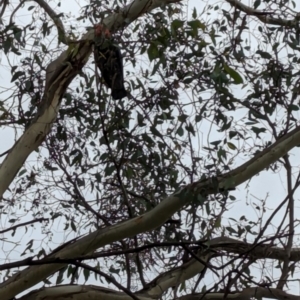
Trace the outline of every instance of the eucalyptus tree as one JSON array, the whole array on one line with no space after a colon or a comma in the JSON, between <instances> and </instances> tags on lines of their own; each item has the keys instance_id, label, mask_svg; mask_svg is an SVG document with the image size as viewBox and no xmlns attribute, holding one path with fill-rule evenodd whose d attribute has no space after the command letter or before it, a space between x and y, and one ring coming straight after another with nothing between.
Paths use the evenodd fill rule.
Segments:
<instances>
[{"instance_id":1,"label":"eucalyptus tree","mask_svg":"<svg viewBox=\"0 0 300 300\"><path fill-rule=\"evenodd\" d=\"M0 299L247 299L299 299L296 282L300 255L298 245L299 151L300 139L299 116L299 8L294 1L260 0L250 5L247 1L229 0L198 2L177 0L89 1L3 1L0 8L1 94L0 98L1 154L0 176L1 214L1 274ZM103 41L119 46L123 57L126 97L115 101L94 63L95 29L98 25L104 28Z\"/></svg>"}]
</instances>

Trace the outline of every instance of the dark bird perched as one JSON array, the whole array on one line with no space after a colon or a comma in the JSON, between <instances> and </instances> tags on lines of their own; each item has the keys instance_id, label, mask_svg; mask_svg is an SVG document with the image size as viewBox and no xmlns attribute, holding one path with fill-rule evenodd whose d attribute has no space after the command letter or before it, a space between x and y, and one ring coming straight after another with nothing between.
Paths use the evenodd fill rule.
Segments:
<instances>
[{"instance_id":1,"label":"dark bird perched","mask_svg":"<svg viewBox=\"0 0 300 300\"><path fill-rule=\"evenodd\" d=\"M111 94L114 100L118 100L123 98L127 96L127 93L124 87L123 62L121 52L118 46L113 43L110 32L101 25L95 25L95 39L94 52L95 64L99 69L108 87L112 90Z\"/></svg>"}]
</instances>

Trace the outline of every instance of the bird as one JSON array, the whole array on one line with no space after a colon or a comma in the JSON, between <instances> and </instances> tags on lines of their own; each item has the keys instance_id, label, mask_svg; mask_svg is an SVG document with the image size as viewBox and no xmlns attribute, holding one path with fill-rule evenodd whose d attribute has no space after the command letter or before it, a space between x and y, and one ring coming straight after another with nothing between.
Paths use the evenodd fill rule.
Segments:
<instances>
[{"instance_id":1,"label":"bird","mask_svg":"<svg viewBox=\"0 0 300 300\"><path fill-rule=\"evenodd\" d=\"M98 68L101 72L103 78L108 87L111 88L111 95L114 100L119 100L127 96L127 92L124 87L123 62L122 55L119 46L115 44L111 37L111 34L108 29L105 29L103 25L99 24L95 26L95 32L94 55L95 63Z\"/></svg>"}]
</instances>

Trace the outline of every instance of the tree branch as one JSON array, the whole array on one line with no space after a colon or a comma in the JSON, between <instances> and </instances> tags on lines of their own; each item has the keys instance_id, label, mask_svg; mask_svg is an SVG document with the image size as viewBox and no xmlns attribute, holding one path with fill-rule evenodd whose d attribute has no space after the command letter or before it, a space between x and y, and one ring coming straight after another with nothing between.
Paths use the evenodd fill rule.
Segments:
<instances>
[{"instance_id":1,"label":"tree branch","mask_svg":"<svg viewBox=\"0 0 300 300\"><path fill-rule=\"evenodd\" d=\"M62 97L71 82L81 70L87 61L92 51L92 42L94 38L94 30L92 29L77 43L71 43L66 51L62 52L60 56L49 64L46 71L46 83L42 103L33 122L15 144L0 166L0 199L2 199L3 194L6 190L29 155L39 147L49 132L56 119L60 106ZM127 26L143 14L149 12L158 7L171 3L176 3L183 0L135 0L126 6L117 13L114 13L102 21L106 27L113 33Z\"/></svg>"},{"instance_id":2,"label":"tree branch","mask_svg":"<svg viewBox=\"0 0 300 300\"><path fill-rule=\"evenodd\" d=\"M230 5L236 8L241 11L245 12L247 15L251 15L255 16L261 21L266 24L277 25L281 26L294 28L295 26L299 25L299 15L295 16L295 18L290 20L279 18L275 18L269 15L274 14L273 12L268 12L254 9L242 3L241 1L237 0L226 0Z\"/></svg>"},{"instance_id":3,"label":"tree branch","mask_svg":"<svg viewBox=\"0 0 300 300\"><path fill-rule=\"evenodd\" d=\"M0 234L2 234L9 231L14 230L15 230L19 227L21 227L31 224L38 222L46 221L50 220L47 218L38 218L36 219L22 223L18 224L6 229L0 231Z\"/></svg>"},{"instance_id":4,"label":"tree branch","mask_svg":"<svg viewBox=\"0 0 300 300\"><path fill-rule=\"evenodd\" d=\"M272 288L254 287L246 288L239 292L228 293L226 296L226 299L243 300L260 299L265 298L283 300L281 299L288 300L300 300L300 296L296 296L285 292L281 290ZM224 293L211 293L206 295L202 294L188 295L178 298L178 300L219 300L224 299Z\"/></svg>"},{"instance_id":5,"label":"tree branch","mask_svg":"<svg viewBox=\"0 0 300 300\"><path fill-rule=\"evenodd\" d=\"M132 297L123 293L106 288L90 285L59 285L61 286L47 287L34 291L18 299L21 300L35 300L45 298L50 300L54 299L67 300L71 298L74 300L82 300L99 299L114 300L118 299L127 300L132 300ZM231 292L226 295L226 299L239 300L261 299L262 297L271 299L286 300L300 300L300 296L289 294L279 289L258 287L250 287L237 292ZM200 293L196 294L190 294L175 299L179 300L220 300L224 299L224 293L218 292L204 295ZM139 300L153 300L153 297L138 293L135 293Z\"/></svg>"},{"instance_id":6,"label":"tree branch","mask_svg":"<svg viewBox=\"0 0 300 300\"><path fill-rule=\"evenodd\" d=\"M50 6L43 0L34 0L35 2L39 4L40 8L41 6L53 21L58 31L58 38L59 42L61 42L67 45L69 44L71 40L67 37L64 26L60 18Z\"/></svg>"},{"instance_id":7,"label":"tree branch","mask_svg":"<svg viewBox=\"0 0 300 300\"><path fill-rule=\"evenodd\" d=\"M199 195L203 197L216 192L216 189L210 180L196 182L181 189L172 195L166 198L153 209L143 215L115 225L102 229L100 229L76 241L50 257L71 258L92 253L97 249L113 242L136 235L142 232L152 230L160 226L185 205L192 201L196 201ZM300 127L297 127L272 145L241 166L229 173L220 180L220 186L225 188L228 180L235 186L251 178L272 163L276 161L294 147L300 144ZM41 278L45 278L63 267L61 263L60 264L46 265L30 267L16 274L8 280L0 285L0 299L6 300L39 282Z\"/></svg>"}]
</instances>

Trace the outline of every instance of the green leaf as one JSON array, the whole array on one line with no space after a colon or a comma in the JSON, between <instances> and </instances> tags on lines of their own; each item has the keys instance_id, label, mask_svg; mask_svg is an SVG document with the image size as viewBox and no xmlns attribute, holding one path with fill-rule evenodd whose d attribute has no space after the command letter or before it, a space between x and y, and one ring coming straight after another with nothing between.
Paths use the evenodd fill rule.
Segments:
<instances>
[{"instance_id":1,"label":"green leaf","mask_svg":"<svg viewBox=\"0 0 300 300\"><path fill-rule=\"evenodd\" d=\"M185 281L183 281L180 286L179 289L179 291L186 291L186 285Z\"/></svg>"},{"instance_id":2,"label":"green leaf","mask_svg":"<svg viewBox=\"0 0 300 300\"><path fill-rule=\"evenodd\" d=\"M197 135L195 133L195 132L194 128L190 122L186 127L185 125L185 129L189 132L192 133L193 136Z\"/></svg>"},{"instance_id":3,"label":"green leaf","mask_svg":"<svg viewBox=\"0 0 300 300\"><path fill-rule=\"evenodd\" d=\"M14 35L16 39L19 43L22 43L21 39L22 33L22 31L21 30L17 30L14 34Z\"/></svg>"},{"instance_id":4,"label":"green leaf","mask_svg":"<svg viewBox=\"0 0 300 300\"><path fill-rule=\"evenodd\" d=\"M17 71L12 77L11 82L13 82L19 78L20 77L24 75L25 73L22 71Z\"/></svg>"},{"instance_id":5,"label":"green leaf","mask_svg":"<svg viewBox=\"0 0 300 300\"><path fill-rule=\"evenodd\" d=\"M197 11L195 7L194 7L192 15L192 18L195 19L197 18Z\"/></svg>"},{"instance_id":6,"label":"green leaf","mask_svg":"<svg viewBox=\"0 0 300 300\"><path fill-rule=\"evenodd\" d=\"M242 84L243 82L243 80L240 74L226 64L224 64L224 69L229 76L233 79L235 84Z\"/></svg>"},{"instance_id":7,"label":"green leaf","mask_svg":"<svg viewBox=\"0 0 300 300\"><path fill-rule=\"evenodd\" d=\"M227 145L230 149L235 150L237 149L235 145L233 143L229 142L228 141Z\"/></svg>"},{"instance_id":8,"label":"green leaf","mask_svg":"<svg viewBox=\"0 0 300 300\"><path fill-rule=\"evenodd\" d=\"M90 270L86 269L84 269L83 272L85 280L86 281L89 279L90 275Z\"/></svg>"},{"instance_id":9,"label":"green leaf","mask_svg":"<svg viewBox=\"0 0 300 300\"><path fill-rule=\"evenodd\" d=\"M105 168L105 175L108 176L112 175L115 170L115 166L111 165L113 166L107 166L109 167Z\"/></svg>"},{"instance_id":10,"label":"green leaf","mask_svg":"<svg viewBox=\"0 0 300 300\"><path fill-rule=\"evenodd\" d=\"M294 104L289 104L288 109L289 112L294 111L298 111L299 110L299 106Z\"/></svg>"},{"instance_id":11,"label":"green leaf","mask_svg":"<svg viewBox=\"0 0 300 300\"><path fill-rule=\"evenodd\" d=\"M176 30L183 27L184 21L177 19L173 21L171 25L172 30Z\"/></svg>"},{"instance_id":12,"label":"green leaf","mask_svg":"<svg viewBox=\"0 0 300 300\"><path fill-rule=\"evenodd\" d=\"M115 266L111 265L109 269L110 272L115 274L119 274L120 270L121 269L117 269L113 267Z\"/></svg>"},{"instance_id":13,"label":"green leaf","mask_svg":"<svg viewBox=\"0 0 300 300\"><path fill-rule=\"evenodd\" d=\"M257 50L256 53L258 54L263 58L267 59L271 59L272 57L270 53L259 50Z\"/></svg>"},{"instance_id":14,"label":"green leaf","mask_svg":"<svg viewBox=\"0 0 300 300\"><path fill-rule=\"evenodd\" d=\"M61 284L63 281L63 275L65 272L67 267L65 267L59 271L56 281L56 284Z\"/></svg>"},{"instance_id":15,"label":"green leaf","mask_svg":"<svg viewBox=\"0 0 300 300\"><path fill-rule=\"evenodd\" d=\"M202 115L201 114L197 114L195 118L195 122L197 123L201 121L202 119Z\"/></svg>"},{"instance_id":16,"label":"green leaf","mask_svg":"<svg viewBox=\"0 0 300 300\"><path fill-rule=\"evenodd\" d=\"M176 132L176 134L180 135L178 136L183 136L184 132L182 127L179 127Z\"/></svg>"},{"instance_id":17,"label":"green leaf","mask_svg":"<svg viewBox=\"0 0 300 300\"><path fill-rule=\"evenodd\" d=\"M229 138L231 139L237 135L239 133L235 131L229 131Z\"/></svg>"},{"instance_id":18,"label":"green leaf","mask_svg":"<svg viewBox=\"0 0 300 300\"><path fill-rule=\"evenodd\" d=\"M237 233L236 230L231 227L227 226L229 227L226 227L226 230L230 233Z\"/></svg>"},{"instance_id":19,"label":"green leaf","mask_svg":"<svg viewBox=\"0 0 300 300\"><path fill-rule=\"evenodd\" d=\"M190 21L187 23L191 28L195 30L202 29L204 31L206 27L205 26L205 25L198 20L193 20L191 21Z\"/></svg>"},{"instance_id":20,"label":"green leaf","mask_svg":"<svg viewBox=\"0 0 300 300\"><path fill-rule=\"evenodd\" d=\"M75 223L72 221L71 222L71 227L74 232L78 231L77 230Z\"/></svg>"},{"instance_id":21,"label":"green leaf","mask_svg":"<svg viewBox=\"0 0 300 300\"><path fill-rule=\"evenodd\" d=\"M157 45L153 42L151 42L147 52L148 52L148 56L150 61L154 61L152 60L159 58L159 51Z\"/></svg>"},{"instance_id":22,"label":"green leaf","mask_svg":"<svg viewBox=\"0 0 300 300\"><path fill-rule=\"evenodd\" d=\"M259 134L265 132L266 132L266 128L260 128L253 126L251 127L252 131L256 134L256 137L259 137Z\"/></svg>"},{"instance_id":23,"label":"green leaf","mask_svg":"<svg viewBox=\"0 0 300 300\"><path fill-rule=\"evenodd\" d=\"M255 0L254 4L253 5L254 9L256 9L260 6L261 2L261 0Z\"/></svg>"},{"instance_id":24,"label":"green leaf","mask_svg":"<svg viewBox=\"0 0 300 300\"><path fill-rule=\"evenodd\" d=\"M24 169L20 171L18 175L18 177L19 177L26 173L27 171L28 170Z\"/></svg>"}]
</instances>

